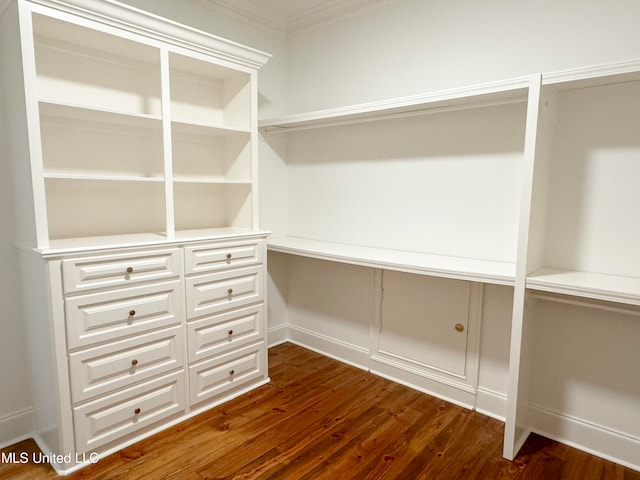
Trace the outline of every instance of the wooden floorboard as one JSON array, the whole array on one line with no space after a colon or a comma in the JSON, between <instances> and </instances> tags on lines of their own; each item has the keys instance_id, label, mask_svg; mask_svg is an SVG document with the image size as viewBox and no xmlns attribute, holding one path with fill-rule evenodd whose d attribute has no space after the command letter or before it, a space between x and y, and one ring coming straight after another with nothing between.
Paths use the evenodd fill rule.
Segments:
<instances>
[{"instance_id":1,"label":"wooden floorboard","mask_svg":"<svg viewBox=\"0 0 640 480\"><path fill-rule=\"evenodd\" d=\"M322 479L386 479L419 480L483 479L552 480L559 479L640 480L640 473L536 435L531 435L516 460L511 462L501 458L503 424L496 420L437 399L286 342L269 351L271 383L138 443L66 477L70 479L101 480L148 480L283 479L287 480ZM31 480L58 478L47 464L14 464L0 463L0 479ZM30 440L8 447L2 452L38 452L35 442Z\"/></svg>"}]
</instances>

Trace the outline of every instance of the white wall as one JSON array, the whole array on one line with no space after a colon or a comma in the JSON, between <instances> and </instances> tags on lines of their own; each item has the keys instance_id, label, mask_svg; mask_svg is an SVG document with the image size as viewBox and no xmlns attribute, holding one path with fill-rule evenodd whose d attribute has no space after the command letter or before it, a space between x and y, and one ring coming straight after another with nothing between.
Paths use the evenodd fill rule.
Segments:
<instances>
[{"instance_id":1,"label":"white wall","mask_svg":"<svg viewBox=\"0 0 640 480\"><path fill-rule=\"evenodd\" d=\"M421 93L508 78L544 71L552 71L631 59L640 56L640 29L636 26L640 14L640 3L635 0L538 0L534 1L486 0L481 2L469 0L398 0L394 2L387 2L363 15L292 36L289 49L289 113L295 113Z\"/></svg>"},{"instance_id":2,"label":"white wall","mask_svg":"<svg viewBox=\"0 0 640 480\"><path fill-rule=\"evenodd\" d=\"M4 114L10 110L9 105L11 101L21 102L19 96L8 98L1 93L7 91L16 91L8 84L21 81L20 77L10 74L20 67L19 53L10 47L17 45L17 30L15 5L11 5L1 17L0 30L0 94L0 272L0 305L2 309L0 324L2 331L0 335L0 399L0 447L29 435L31 421L30 408L31 404L26 359L19 286L20 282L17 251L14 245L14 235L16 224L16 214L12 207L13 179L16 172L11 171L9 159L10 152L19 152L24 137L19 133L24 126L22 118L9 118ZM16 135L15 143L8 141L11 135Z\"/></svg>"}]
</instances>

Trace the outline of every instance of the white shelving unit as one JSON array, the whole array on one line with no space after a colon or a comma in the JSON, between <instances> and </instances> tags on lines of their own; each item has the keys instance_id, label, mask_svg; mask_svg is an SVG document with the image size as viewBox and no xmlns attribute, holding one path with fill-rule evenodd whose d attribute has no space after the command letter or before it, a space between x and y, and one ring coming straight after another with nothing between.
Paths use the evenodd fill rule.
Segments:
<instances>
[{"instance_id":1,"label":"white shelving unit","mask_svg":"<svg viewBox=\"0 0 640 480\"><path fill-rule=\"evenodd\" d=\"M301 302L304 292L293 293L295 306L300 305L301 327L293 330L294 339L386 377L471 408L475 407L478 388L480 324L484 285L515 286L521 177L526 160L524 153L529 77L447 91L261 121L260 126L266 143L286 141L287 191L286 235L268 239L269 251L371 268L373 273L368 285L353 287L371 307L363 318L350 318L340 325L337 311L353 317L357 308L351 305L349 292L310 280L326 270L317 264L300 263L319 270L288 279L293 284L303 284L308 289L329 290L318 295L335 304L314 313L314 307ZM356 332L370 331L368 338Z\"/></svg>"},{"instance_id":2,"label":"white shelving unit","mask_svg":"<svg viewBox=\"0 0 640 480\"><path fill-rule=\"evenodd\" d=\"M283 152L288 178L285 235L268 240L270 251L373 268L373 292L361 298L372 298L369 345L345 348L345 361L370 356L370 370L472 407L476 384L466 376L463 382L434 372L445 365L427 365L410 351L418 337L425 348L460 345L460 338L434 337L429 332L443 328L437 319L423 319L420 312L439 311L439 318L455 318L454 304L469 304L469 318L459 326L471 330L463 351L473 376L473 362L477 360L473 337L481 322L478 304L483 285L494 284L514 287L504 449L504 456L513 459L531 431L537 431L639 469L638 444L632 433L597 427L602 415L578 403L579 415L545 409L534 403L545 395L534 390L545 383L532 369L544 363L535 349L543 351L553 333L542 329L548 311L540 302L563 305L571 322L588 311L589 318L600 315L605 329L608 315L637 316L640 297L639 269L640 222L635 219L635 208L640 202L637 180L640 176L640 61L547 73L527 78L260 121L265 140L274 142L273 152ZM478 289L461 296L462 284L442 291L439 300L449 296L450 305L426 302L427 295L407 293L422 282L409 276L390 284L383 279L386 270L469 282ZM294 331L297 339L340 358L341 344L353 344L354 332L327 340L326 328L306 322ZM609 386L608 400L626 412L628 390L640 394L636 381ZM290 267L299 276L289 282L307 281L300 272L302 268L316 269L308 275L326 275L325 269L301 260ZM563 359L557 375L575 375L580 360ZM303 295L296 290L293 310L304 312L313 307L300 305ZM336 313L334 309L317 313L317 323ZM420 379L420 375L441 383L442 388ZM601 346L614 357L616 345ZM439 291L438 281L425 288ZM422 308L401 307L404 301ZM383 351L393 344L392 356ZM562 406L562 396L552 401ZM424 322L435 322L425 331ZM340 310L351 314L348 305Z\"/></svg>"},{"instance_id":3,"label":"white shelving unit","mask_svg":"<svg viewBox=\"0 0 640 480\"><path fill-rule=\"evenodd\" d=\"M15 235L20 258L26 335L30 359L34 423L32 435L44 453L57 455L52 467L64 474L84 466L78 459L89 454L103 456L268 382L266 341L266 231L259 230L257 184L257 70L270 58L267 54L107 0L13 0L0 8L0 26L13 45L2 48L2 63L13 66L1 72L4 114L16 126L8 137L15 183L15 206L19 227Z\"/></svg>"}]
</instances>

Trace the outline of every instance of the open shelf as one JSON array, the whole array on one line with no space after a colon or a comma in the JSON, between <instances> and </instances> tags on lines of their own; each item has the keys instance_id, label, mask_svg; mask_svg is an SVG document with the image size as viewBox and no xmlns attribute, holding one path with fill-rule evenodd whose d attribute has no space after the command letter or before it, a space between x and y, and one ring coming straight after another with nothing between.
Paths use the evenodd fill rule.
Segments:
<instances>
[{"instance_id":1,"label":"open shelf","mask_svg":"<svg viewBox=\"0 0 640 480\"><path fill-rule=\"evenodd\" d=\"M252 207L251 184L214 184L210 183L176 182L174 186L174 197L175 225L176 231L196 230L231 227L236 228L251 228L252 222Z\"/></svg>"},{"instance_id":2,"label":"open shelf","mask_svg":"<svg viewBox=\"0 0 640 480\"><path fill-rule=\"evenodd\" d=\"M146 180L162 180L164 176L164 168L161 120L155 116L123 114L119 112L88 109L74 105L46 102L41 101L39 105L44 172L47 178L61 177L76 178L96 178L103 177Z\"/></svg>"},{"instance_id":3,"label":"open shelf","mask_svg":"<svg viewBox=\"0 0 640 480\"><path fill-rule=\"evenodd\" d=\"M515 264L478 259L446 256L415 252L376 248L320 241L302 238L290 237L277 237L268 240L268 249L272 251L303 256L337 262L412 273L501 285L513 285L515 278Z\"/></svg>"},{"instance_id":4,"label":"open shelf","mask_svg":"<svg viewBox=\"0 0 640 480\"><path fill-rule=\"evenodd\" d=\"M517 243L526 105L518 102L435 114L383 119L372 122L294 131L287 135L286 161L287 169L286 236L312 239L326 242L464 258L477 258L492 262L515 263Z\"/></svg>"},{"instance_id":5,"label":"open shelf","mask_svg":"<svg viewBox=\"0 0 640 480\"><path fill-rule=\"evenodd\" d=\"M636 305L640 304L640 225L634 216L634 207L640 204L640 193L637 180L640 176L640 140L637 127L640 123L640 81L637 74L625 73L586 80L570 81L545 86L544 91L556 106L552 110L548 158L539 158L547 173L540 181L547 193L540 203L543 207L536 214L546 222L534 232L533 248L541 252L540 258L530 268L534 271L527 279L527 288L556 293Z\"/></svg>"},{"instance_id":6,"label":"open shelf","mask_svg":"<svg viewBox=\"0 0 640 480\"><path fill-rule=\"evenodd\" d=\"M49 237L51 240L84 237L97 237L129 234L143 234L147 232L166 232L165 195L164 182L137 182L101 179L86 179L50 178L45 181Z\"/></svg>"},{"instance_id":7,"label":"open shelf","mask_svg":"<svg viewBox=\"0 0 640 480\"><path fill-rule=\"evenodd\" d=\"M204 181L225 181L250 182L252 177L251 166L251 150L250 133L245 132L202 127L173 122L172 127L172 146L174 179L185 181L199 180Z\"/></svg>"},{"instance_id":8,"label":"open shelf","mask_svg":"<svg viewBox=\"0 0 640 480\"><path fill-rule=\"evenodd\" d=\"M231 70L209 62L175 53L169 55L171 100L171 115L173 121L197 125L216 126L247 131L251 128L251 116L246 113L250 111L251 97L250 74Z\"/></svg>"},{"instance_id":9,"label":"open shelf","mask_svg":"<svg viewBox=\"0 0 640 480\"><path fill-rule=\"evenodd\" d=\"M38 97L96 108L110 109L133 113L146 114L159 116L161 112L160 49L120 37L42 15L33 14L33 20Z\"/></svg>"},{"instance_id":10,"label":"open shelf","mask_svg":"<svg viewBox=\"0 0 640 480\"><path fill-rule=\"evenodd\" d=\"M608 301L636 305L640 305L640 278L628 277L587 272L552 269L540 269L528 276L526 284L529 289Z\"/></svg>"},{"instance_id":11,"label":"open shelf","mask_svg":"<svg viewBox=\"0 0 640 480\"><path fill-rule=\"evenodd\" d=\"M527 98L528 77L514 79L418 95L325 110L291 115L261 120L258 124L260 128L267 132L286 132L302 129L315 128L376 120L415 114L437 113L445 111L483 107L518 102L525 102Z\"/></svg>"}]
</instances>

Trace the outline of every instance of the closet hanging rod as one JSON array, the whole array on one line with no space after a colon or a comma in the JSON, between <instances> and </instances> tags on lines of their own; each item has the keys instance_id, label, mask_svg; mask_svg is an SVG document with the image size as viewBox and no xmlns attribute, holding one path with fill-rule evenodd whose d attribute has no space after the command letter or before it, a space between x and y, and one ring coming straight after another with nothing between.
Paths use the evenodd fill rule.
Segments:
<instances>
[{"instance_id":1,"label":"closet hanging rod","mask_svg":"<svg viewBox=\"0 0 640 480\"><path fill-rule=\"evenodd\" d=\"M640 306L629 304L614 305L607 301L583 297L567 296L560 294L554 294L549 292L537 291L533 291L528 294L531 299L546 301L575 306L593 308L608 312L625 314L627 315L640 316Z\"/></svg>"}]
</instances>

